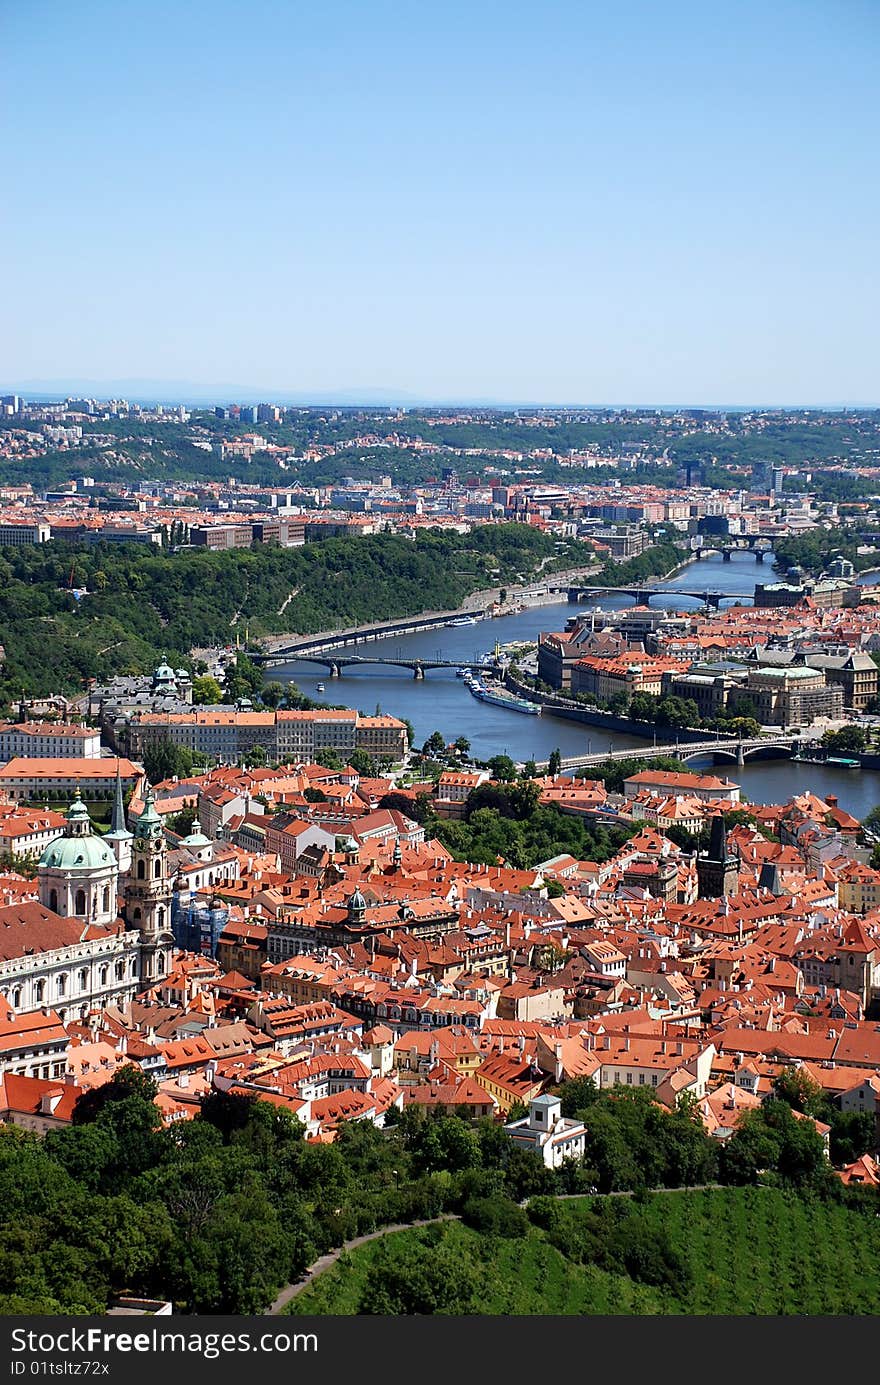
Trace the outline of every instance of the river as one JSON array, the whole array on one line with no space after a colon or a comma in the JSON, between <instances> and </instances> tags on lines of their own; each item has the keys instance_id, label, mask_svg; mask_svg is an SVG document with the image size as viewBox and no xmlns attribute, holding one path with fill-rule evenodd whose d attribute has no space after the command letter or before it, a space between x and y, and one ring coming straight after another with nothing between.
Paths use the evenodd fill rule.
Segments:
<instances>
[{"instance_id":1,"label":"river","mask_svg":"<svg viewBox=\"0 0 880 1385\"><path fill-rule=\"evenodd\" d=\"M549 715L529 716L476 701L452 669L427 671L424 681L415 681L410 670L384 667L345 668L341 678L331 681L326 671L315 665L293 662L273 669L268 676L285 682L292 678L308 696L360 708L364 712L384 711L408 719L413 724L418 745L437 729L450 741L463 734L471 743L472 754L481 760L503 752L517 760L546 759L557 746L564 757L646 744L643 739L623 736ZM434 658L458 661L473 660L496 643L535 642L542 630L562 630L571 615L590 608L562 602L534 606L517 614L479 621L475 624L374 641L345 650L368 657ZM741 783L745 798L758 803L780 802L807 788L821 796L836 795L842 808L861 819L880 799L880 778L874 773L778 760L719 768L718 772ZM664 586L736 593L753 592L756 583L776 580L769 556L759 565L751 552L735 552L727 563L719 552L686 567ZM590 604L605 610L620 609L634 604L630 598L608 596ZM669 597L662 603L674 609L694 609L701 603L689 597Z\"/></svg>"}]
</instances>

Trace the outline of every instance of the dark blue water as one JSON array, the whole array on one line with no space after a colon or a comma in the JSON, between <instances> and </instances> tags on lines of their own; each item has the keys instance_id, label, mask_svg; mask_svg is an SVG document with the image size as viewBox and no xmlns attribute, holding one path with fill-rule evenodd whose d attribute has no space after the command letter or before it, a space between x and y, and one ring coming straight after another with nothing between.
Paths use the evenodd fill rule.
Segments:
<instances>
[{"instance_id":1,"label":"dark blue water","mask_svg":"<svg viewBox=\"0 0 880 1385\"><path fill-rule=\"evenodd\" d=\"M644 746L644 740L617 735L548 715L530 716L478 702L451 670L429 671L423 681L415 681L410 670L380 667L348 669L335 681L319 666L293 662L272 670L269 676L285 682L291 678L308 695L373 713L378 709L411 720L419 745L436 729L450 741L463 734L470 740L473 755L482 759L505 752L517 760L546 759L557 746L565 757L633 745ZM480 621L475 624L371 642L346 650L368 657L434 658L458 661L473 660L496 643L535 642L542 631L563 629L568 618L579 611L621 609L634 604L631 598L609 596L579 607L564 601L535 606L518 614ZM808 787L816 794L836 793L843 808L862 818L880 797L880 775L778 761L727 768L724 773L742 784L744 794L754 802L779 802ZM769 556L759 565L750 552L740 552L725 563L720 554L693 563L664 585L674 588L753 594L755 583L776 580ZM652 604L677 609L696 609L701 603L691 597L656 597ZM316 692L319 681L325 684L325 693Z\"/></svg>"}]
</instances>

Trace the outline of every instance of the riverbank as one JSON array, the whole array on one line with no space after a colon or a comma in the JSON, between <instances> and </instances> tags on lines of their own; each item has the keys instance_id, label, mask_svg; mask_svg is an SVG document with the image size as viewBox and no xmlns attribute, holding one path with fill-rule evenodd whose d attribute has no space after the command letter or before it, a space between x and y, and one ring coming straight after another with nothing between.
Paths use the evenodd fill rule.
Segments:
<instances>
[{"instance_id":1,"label":"riverbank","mask_svg":"<svg viewBox=\"0 0 880 1385\"><path fill-rule=\"evenodd\" d=\"M560 591L587 579L594 578L603 571L605 564L597 562L589 566L548 573L546 577L535 576L526 583L485 588L471 593L457 609L442 611L426 611L343 629L337 628L306 635L289 634L265 636L258 643L259 650L270 656L280 649L289 651L292 660L296 649L318 648L323 642L332 640L346 643L413 632L419 629L442 629L460 619L471 617L496 618L516 615L529 608L560 604ZM666 582L698 560L694 554L665 573L645 581ZM504 602L499 599L503 591L505 596Z\"/></svg>"},{"instance_id":2,"label":"riverbank","mask_svg":"<svg viewBox=\"0 0 880 1385\"><path fill-rule=\"evenodd\" d=\"M630 737L656 741L658 736L658 729L655 723L633 720L625 716L583 705L556 695L543 692L518 679L509 669L504 676L505 687L514 694L532 702L539 703L547 714L599 728L611 733L616 732ZM682 743L701 742L709 738L726 739L721 733L708 732L705 728L661 728L666 735L667 742L679 739ZM735 745L735 737L730 736L731 743Z\"/></svg>"},{"instance_id":3,"label":"riverbank","mask_svg":"<svg viewBox=\"0 0 880 1385\"><path fill-rule=\"evenodd\" d=\"M459 619L476 616L487 619L518 614L523 607L559 603L560 591L550 592L547 584L566 586L602 571L602 564L595 564L587 568L582 567L549 574L543 581L536 579L520 585L485 588L472 593L459 608L443 611L427 611L342 629L338 628L301 636L294 634L266 636L258 642L260 650L270 655L279 649L290 650L297 648L316 647L324 640L352 641L360 637L368 640L379 632L384 636L412 630L421 624L426 628L442 629ZM502 590L506 594L503 604L499 599Z\"/></svg>"}]
</instances>

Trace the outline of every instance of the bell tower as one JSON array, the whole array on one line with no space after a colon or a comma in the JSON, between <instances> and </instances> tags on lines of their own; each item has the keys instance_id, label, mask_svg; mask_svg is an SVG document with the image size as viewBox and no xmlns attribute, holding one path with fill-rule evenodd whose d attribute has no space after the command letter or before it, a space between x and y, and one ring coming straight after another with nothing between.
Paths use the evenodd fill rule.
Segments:
<instances>
[{"instance_id":1,"label":"bell tower","mask_svg":"<svg viewBox=\"0 0 880 1385\"><path fill-rule=\"evenodd\" d=\"M698 898L722 898L739 893L739 862L737 856L730 851L727 840L724 814L720 812L712 816L711 821L709 850L703 855L697 855Z\"/></svg>"},{"instance_id":2,"label":"bell tower","mask_svg":"<svg viewBox=\"0 0 880 1385\"><path fill-rule=\"evenodd\" d=\"M140 982L147 986L168 974L173 946L171 919L172 884L168 874L167 846L162 819L156 810L152 789L147 789L143 813L135 820L131 852L131 865L124 892L124 918L128 927L140 931Z\"/></svg>"}]
</instances>

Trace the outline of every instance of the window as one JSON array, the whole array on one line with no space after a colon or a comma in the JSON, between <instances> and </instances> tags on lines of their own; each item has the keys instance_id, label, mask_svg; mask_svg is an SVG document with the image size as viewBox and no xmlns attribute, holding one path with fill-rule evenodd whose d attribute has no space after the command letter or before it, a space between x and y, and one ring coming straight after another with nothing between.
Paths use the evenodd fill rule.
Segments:
<instances>
[{"instance_id":1,"label":"window","mask_svg":"<svg viewBox=\"0 0 880 1385\"><path fill-rule=\"evenodd\" d=\"M99 973L99 982L101 986L106 986L108 979L108 967L106 964L101 966Z\"/></svg>"},{"instance_id":2,"label":"window","mask_svg":"<svg viewBox=\"0 0 880 1385\"><path fill-rule=\"evenodd\" d=\"M145 863L142 858L138 860L137 867L137 879L145 879Z\"/></svg>"},{"instance_id":3,"label":"window","mask_svg":"<svg viewBox=\"0 0 880 1385\"><path fill-rule=\"evenodd\" d=\"M35 999L38 1003L42 1002L44 997L45 983L41 978L34 982L34 993Z\"/></svg>"},{"instance_id":4,"label":"window","mask_svg":"<svg viewBox=\"0 0 880 1385\"><path fill-rule=\"evenodd\" d=\"M67 975L62 973L57 977L56 986L57 995L61 997L66 994L67 980Z\"/></svg>"},{"instance_id":5,"label":"window","mask_svg":"<svg viewBox=\"0 0 880 1385\"><path fill-rule=\"evenodd\" d=\"M75 902L75 907L74 911L76 915L84 915L86 911L86 898L84 889L80 889L76 891Z\"/></svg>"},{"instance_id":6,"label":"window","mask_svg":"<svg viewBox=\"0 0 880 1385\"><path fill-rule=\"evenodd\" d=\"M88 969L84 967L78 971L78 981L79 989L82 991L87 988L88 980Z\"/></svg>"},{"instance_id":7,"label":"window","mask_svg":"<svg viewBox=\"0 0 880 1385\"><path fill-rule=\"evenodd\" d=\"M110 911L110 887L105 885L103 892L102 912L107 913Z\"/></svg>"},{"instance_id":8,"label":"window","mask_svg":"<svg viewBox=\"0 0 880 1385\"><path fill-rule=\"evenodd\" d=\"M161 877L161 860L157 859L154 864L153 874L155 879Z\"/></svg>"},{"instance_id":9,"label":"window","mask_svg":"<svg viewBox=\"0 0 880 1385\"><path fill-rule=\"evenodd\" d=\"M57 912L58 906L58 894L57 889L53 888L50 892L49 899L49 909L53 912Z\"/></svg>"},{"instance_id":10,"label":"window","mask_svg":"<svg viewBox=\"0 0 880 1385\"><path fill-rule=\"evenodd\" d=\"M21 1004L21 987L16 987L12 993L12 1006L14 1010L18 1010Z\"/></svg>"}]
</instances>

